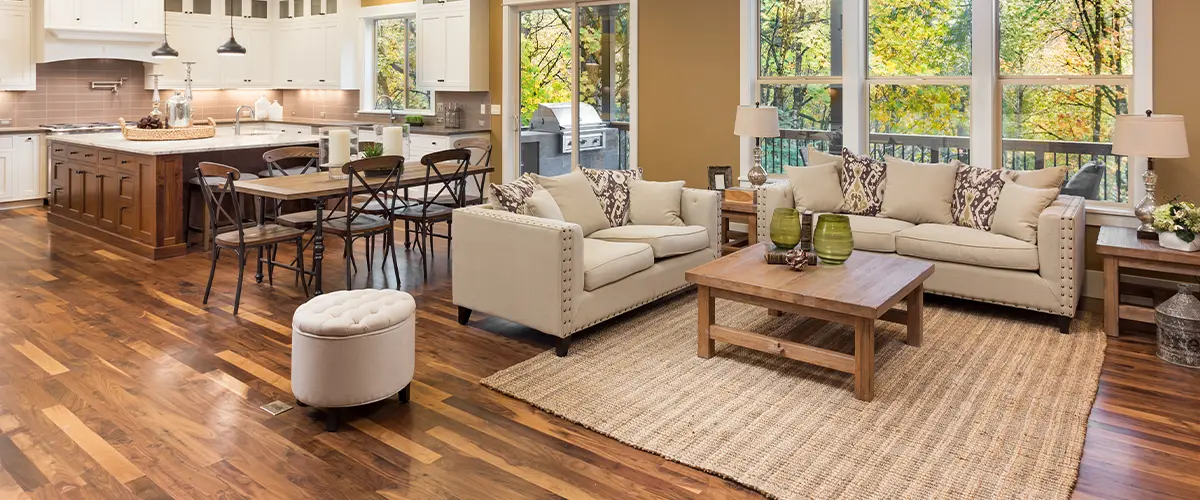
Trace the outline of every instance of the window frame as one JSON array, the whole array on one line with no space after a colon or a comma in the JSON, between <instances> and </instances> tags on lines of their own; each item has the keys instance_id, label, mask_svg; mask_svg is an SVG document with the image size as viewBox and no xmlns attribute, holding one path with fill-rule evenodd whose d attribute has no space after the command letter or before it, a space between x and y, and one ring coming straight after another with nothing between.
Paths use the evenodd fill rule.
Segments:
<instances>
[{"instance_id":1,"label":"window frame","mask_svg":"<svg viewBox=\"0 0 1200 500\"><path fill-rule=\"evenodd\" d=\"M359 113L385 115L392 113L408 115L434 116L436 112L436 91L430 89L430 109L416 109L402 106L391 109L375 109L377 97L375 82L378 71L376 56L376 23L382 20L409 19L415 29L417 1L410 3L384 6L373 9L379 11L372 14L366 12L362 18L364 71L362 88L360 94ZM415 43L412 55L406 52L406 64L409 57L415 57L420 50ZM412 37L416 37L416 29L406 32Z\"/></svg>"},{"instance_id":2,"label":"window frame","mask_svg":"<svg viewBox=\"0 0 1200 500\"><path fill-rule=\"evenodd\" d=\"M869 86L875 84L931 85L942 84L970 85L970 106L969 110L971 159L977 163L999 164L1002 158L1002 85L1035 83L1059 85L1080 84L1120 84L1129 86L1129 112L1134 114L1153 107L1153 0L1133 0L1133 65L1131 75L1001 76L999 67L1000 0L972 0L972 23L971 74L962 76L869 76L868 0L842 0L842 76L832 78L840 80L843 90L843 145L857 152L867 151L869 147ZM759 60L759 0L740 0L741 77L740 104L755 103L759 97L761 84L828 84L831 77L760 77ZM1086 204L1090 223L1137 225L1132 217L1133 206L1145 196L1145 188L1140 179L1146 169L1146 158L1129 157L1129 193L1125 203L1088 200ZM753 163L752 141L744 137L740 142L741 181Z\"/></svg>"}]
</instances>

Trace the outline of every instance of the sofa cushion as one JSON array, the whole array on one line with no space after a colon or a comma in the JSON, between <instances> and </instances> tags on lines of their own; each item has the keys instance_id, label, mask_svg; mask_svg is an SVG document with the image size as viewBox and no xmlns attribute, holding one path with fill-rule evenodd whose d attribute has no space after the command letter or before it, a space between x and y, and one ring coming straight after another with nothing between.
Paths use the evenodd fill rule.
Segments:
<instances>
[{"instance_id":1,"label":"sofa cushion","mask_svg":"<svg viewBox=\"0 0 1200 500\"><path fill-rule=\"evenodd\" d=\"M629 181L630 195L629 224L638 225L654 225L685 226L681 216L682 192L686 181L653 182L637 179L633 179Z\"/></svg>"},{"instance_id":2,"label":"sofa cushion","mask_svg":"<svg viewBox=\"0 0 1200 500\"><path fill-rule=\"evenodd\" d=\"M525 214L525 205L526 201L538 187L537 181L532 174L524 174L514 181L502 184L490 184L491 194L491 199L501 208L509 212L521 214Z\"/></svg>"},{"instance_id":3,"label":"sofa cushion","mask_svg":"<svg viewBox=\"0 0 1200 500\"><path fill-rule=\"evenodd\" d=\"M952 163L957 169L953 198L951 208L954 224L965 227L989 231L1004 182L1004 171L967 165L955 159Z\"/></svg>"},{"instance_id":4,"label":"sofa cushion","mask_svg":"<svg viewBox=\"0 0 1200 500\"><path fill-rule=\"evenodd\" d=\"M905 221L880 217L876 217L853 215L848 215L853 236L855 249L868 251L892 253L896 251L896 235L901 231L915 227L914 224Z\"/></svg>"},{"instance_id":5,"label":"sofa cushion","mask_svg":"<svg viewBox=\"0 0 1200 500\"><path fill-rule=\"evenodd\" d=\"M583 265L585 270L584 277L584 289L589 292L654 266L654 252L647 243L614 242L584 237Z\"/></svg>"},{"instance_id":6,"label":"sofa cushion","mask_svg":"<svg viewBox=\"0 0 1200 500\"><path fill-rule=\"evenodd\" d=\"M616 227L625 225L628 221L628 215L630 204L630 197L629 180L641 178L640 170L616 170L581 168L580 169L590 182L596 195L600 201L611 226Z\"/></svg>"},{"instance_id":7,"label":"sofa cushion","mask_svg":"<svg viewBox=\"0 0 1200 500\"><path fill-rule=\"evenodd\" d=\"M652 249L655 258L659 259L686 254L705 249L709 246L709 237L707 229L702 226L684 226L628 225L598 231L592 234L589 238L615 242L633 242L649 244Z\"/></svg>"},{"instance_id":8,"label":"sofa cushion","mask_svg":"<svg viewBox=\"0 0 1200 500\"><path fill-rule=\"evenodd\" d=\"M563 220L580 225L585 236L598 230L610 227L609 223L602 206L586 176L580 171L576 170L568 174L551 177L537 175L535 180L553 196L563 216Z\"/></svg>"},{"instance_id":9,"label":"sofa cushion","mask_svg":"<svg viewBox=\"0 0 1200 500\"><path fill-rule=\"evenodd\" d=\"M952 223L951 209L956 177L957 167L951 164L931 163L917 163L885 155L887 170L885 190L880 216L910 222L916 224L928 223L947 224Z\"/></svg>"},{"instance_id":10,"label":"sofa cushion","mask_svg":"<svg viewBox=\"0 0 1200 500\"><path fill-rule=\"evenodd\" d=\"M1056 200L1059 194L1059 187L1055 187L1043 189L1034 188L1019 184L1015 181L1007 180L1002 190L992 224L991 232L1019 239L1037 245L1037 224L1041 213L1052 203Z\"/></svg>"},{"instance_id":11,"label":"sofa cushion","mask_svg":"<svg viewBox=\"0 0 1200 500\"><path fill-rule=\"evenodd\" d=\"M534 193L527 198L525 203L526 209L526 213L534 217L565 221L564 216L556 201L550 193L542 187L538 186Z\"/></svg>"},{"instance_id":12,"label":"sofa cushion","mask_svg":"<svg viewBox=\"0 0 1200 500\"><path fill-rule=\"evenodd\" d=\"M839 212L844 202L839 177L839 167L833 162L819 164L811 163L807 166L802 167L784 166L783 169L792 188L796 207L811 210L815 212Z\"/></svg>"},{"instance_id":13,"label":"sofa cushion","mask_svg":"<svg viewBox=\"0 0 1200 500\"><path fill-rule=\"evenodd\" d=\"M1006 236L976 229L952 225L924 224L897 233L895 240L896 252L901 255L939 261L954 262L963 264L1006 269L1035 271L1039 269L1038 251L1036 246L1030 243Z\"/></svg>"},{"instance_id":14,"label":"sofa cushion","mask_svg":"<svg viewBox=\"0 0 1200 500\"><path fill-rule=\"evenodd\" d=\"M1057 189L1061 188L1066 178L1067 171L1065 166L1063 167L1055 167L1045 168L1038 170L1005 170L1005 177L1019 185L1039 189Z\"/></svg>"},{"instance_id":15,"label":"sofa cushion","mask_svg":"<svg viewBox=\"0 0 1200 500\"><path fill-rule=\"evenodd\" d=\"M840 172L841 187L844 200L842 211L851 214L873 216L880 212L885 194L885 187L887 174L885 163L877 160L868 155L854 155L848 148L843 148L842 153L844 162Z\"/></svg>"}]
</instances>

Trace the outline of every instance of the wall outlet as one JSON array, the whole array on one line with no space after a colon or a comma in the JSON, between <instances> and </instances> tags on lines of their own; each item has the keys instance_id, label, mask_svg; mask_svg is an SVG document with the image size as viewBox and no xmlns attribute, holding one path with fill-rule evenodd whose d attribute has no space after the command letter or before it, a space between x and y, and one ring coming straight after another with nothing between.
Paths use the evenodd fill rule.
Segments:
<instances>
[{"instance_id":1,"label":"wall outlet","mask_svg":"<svg viewBox=\"0 0 1200 500\"><path fill-rule=\"evenodd\" d=\"M481 127L487 127L488 125L486 120L478 120L478 126Z\"/></svg>"},{"instance_id":2,"label":"wall outlet","mask_svg":"<svg viewBox=\"0 0 1200 500\"><path fill-rule=\"evenodd\" d=\"M486 104L481 104L480 107L480 114L483 115L487 115L488 113L488 105Z\"/></svg>"},{"instance_id":3,"label":"wall outlet","mask_svg":"<svg viewBox=\"0 0 1200 500\"><path fill-rule=\"evenodd\" d=\"M498 116L502 114L502 108L500 104L492 104L491 107L491 114L494 115Z\"/></svg>"},{"instance_id":4,"label":"wall outlet","mask_svg":"<svg viewBox=\"0 0 1200 500\"><path fill-rule=\"evenodd\" d=\"M5 119L0 119L0 126L11 126L13 122L13 118L3 118Z\"/></svg>"},{"instance_id":5,"label":"wall outlet","mask_svg":"<svg viewBox=\"0 0 1200 500\"><path fill-rule=\"evenodd\" d=\"M326 112L323 111L318 114L320 115L319 117L323 119L326 118Z\"/></svg>"}]
</instances>

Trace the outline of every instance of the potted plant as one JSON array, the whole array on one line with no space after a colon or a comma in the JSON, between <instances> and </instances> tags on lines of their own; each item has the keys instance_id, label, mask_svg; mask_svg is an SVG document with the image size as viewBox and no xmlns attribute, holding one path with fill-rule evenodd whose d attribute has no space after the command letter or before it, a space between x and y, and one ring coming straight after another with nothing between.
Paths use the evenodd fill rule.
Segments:
<instances>
[{"instance_id":1,"label":"potted plant","mask_svg":"<svg viewBox=\"0 0 1200 500\"><path fill-rule=\"evenodd\" d=\"M1189 252L1200 250L1200 239L1196 238L1200 230L1200 210L1192 203L1173 200L1168 203L1160 206L1154 210L1152 226L1158 232L1160 246L1166 248Z\"/></svg>"}]
</instances>

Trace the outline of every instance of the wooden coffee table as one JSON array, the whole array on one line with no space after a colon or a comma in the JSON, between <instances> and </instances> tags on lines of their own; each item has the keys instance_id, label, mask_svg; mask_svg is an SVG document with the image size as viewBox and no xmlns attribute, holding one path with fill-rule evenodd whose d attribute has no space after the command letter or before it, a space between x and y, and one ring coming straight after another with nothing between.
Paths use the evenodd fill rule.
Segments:
<instances>
[{"instance_id":1,"label":"wooden coffee table","mask_svg":"<svg viewBox=\"0 0 1200 500\"><path fill-rule=\"evenodd\" d=\"M843 266L818 265L797 273L784 266L765 264L765 245L757 244L686 272L687 281L696 284L699 294L698 355L703 358L712 357L716 340L853 374L855 378L855 398L870 402L874 396L874 321L881 320L907 325L907 343L912 346L920 346L922 330L923 283L934 272L934 266L927 262L882 254L855 252ZM715 316L715 298L720 298L766 307L769 314L778 315L787 312L853 326L855 331L855 349L852 355L718 325ZM902 300L907 301L907 310L891 309Z\"/></svg>"}]
</instances>

